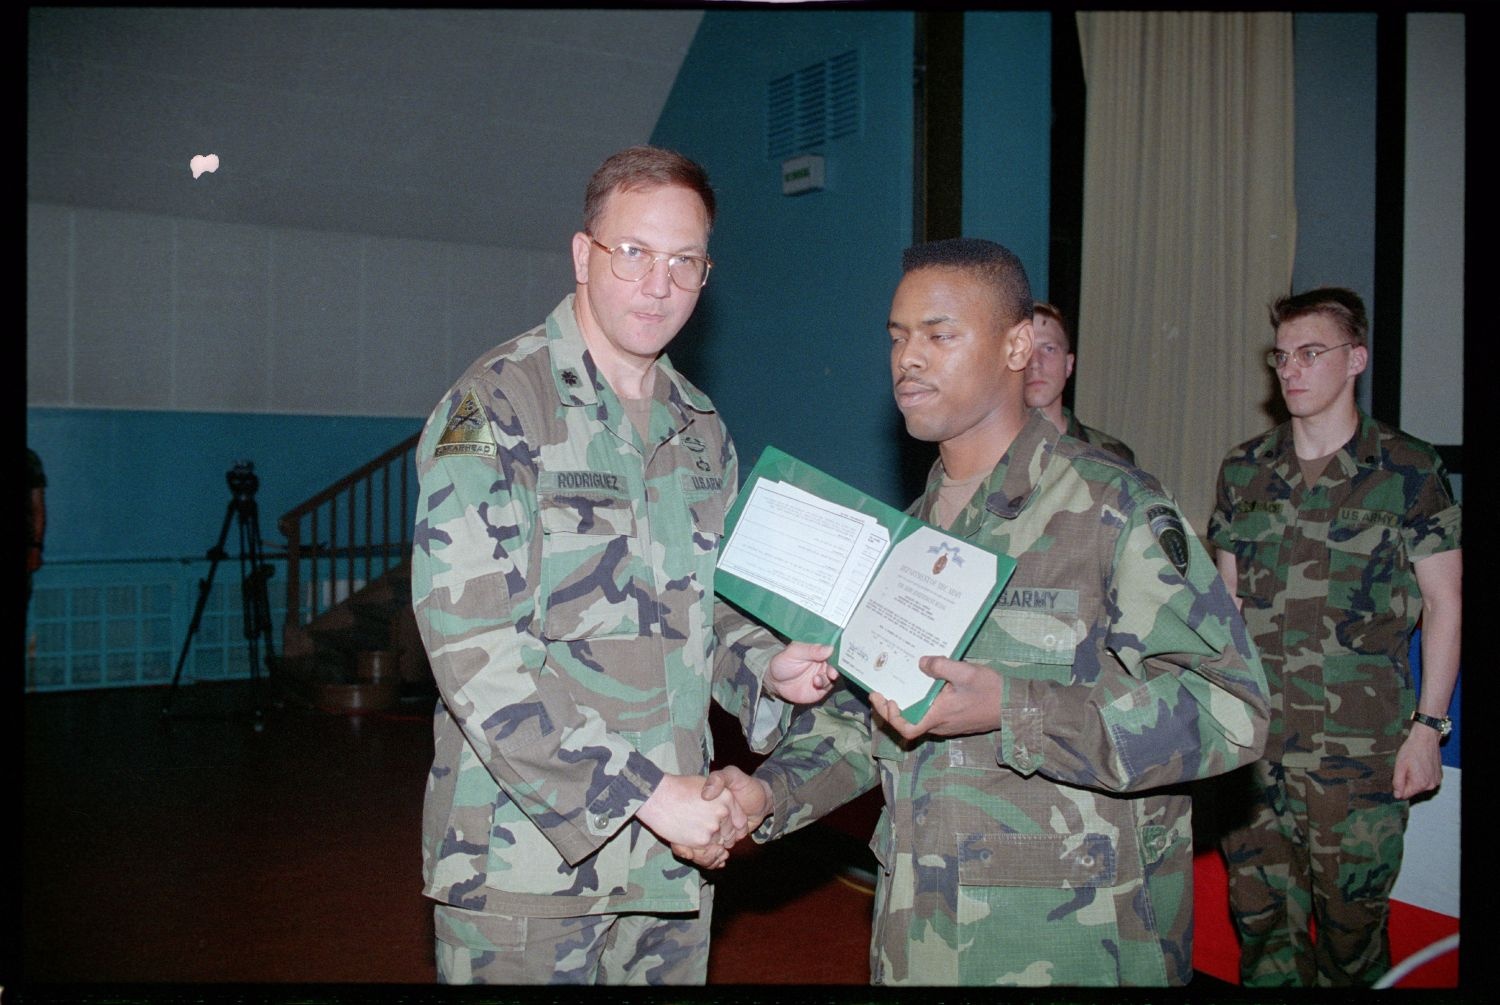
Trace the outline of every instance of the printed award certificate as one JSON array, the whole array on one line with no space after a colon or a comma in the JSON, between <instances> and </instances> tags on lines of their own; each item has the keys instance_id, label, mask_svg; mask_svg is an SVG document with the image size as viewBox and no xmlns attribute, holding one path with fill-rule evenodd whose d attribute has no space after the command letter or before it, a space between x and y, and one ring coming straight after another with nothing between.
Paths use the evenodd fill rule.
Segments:
<instances>
[{"instance_id":1,"label":"printed award certificate","mask_svg":"<svg viewBox=\"0 0 1500 1005\"><path fill-rule=\"evenodd\" d=\"M1014 559L945 532L874 499L775 448L766 447L727 518L716 570L716 592L789 639L835 645L832 661L847 680L895 700L909 721L919 721L942 684L922 673L916 663L924 654L960 658L1016 567Z\"/></svg>"}]
</instances>

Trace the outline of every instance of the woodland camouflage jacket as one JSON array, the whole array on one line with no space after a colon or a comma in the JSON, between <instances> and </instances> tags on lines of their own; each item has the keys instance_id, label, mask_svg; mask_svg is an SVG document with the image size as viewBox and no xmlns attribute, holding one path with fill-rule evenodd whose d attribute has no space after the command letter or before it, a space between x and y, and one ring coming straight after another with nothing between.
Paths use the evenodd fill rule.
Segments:
<instances>
[{"instance_id":1,"label":"woodland camouflage jacket","mask_svg":"<svg viewBox=\"0 0 1500 1005\"><path fill-rule=\"evenodd\" d=\"M424 892L440 901L477 911L556 918L602 912L686 912L697 909L701 877L633 817L665 773L705 774L711 755L707 718L711 697L750 727L753 709L780 714L781 702L760 699L759 680L779 642L713 598L715 554L737 483L736 452L710 400L660 358L646 444L595 367L577 328L570 295L539 327L501 346L469 367L428 419L417 453L420 485L412 580L414 611L442 697L435 712L435 755L424 808Z\"/></svg>"},{"instance_id":2,"label":"woodland camouflage jacket","mask_svg":"<svg viewBox=\"0 0 1500 1005\"><path fill-rule=\"evenodd\" d=\"M1164 985L1191 979L1192 839L1190 801L1180 783L1234 769L1260 755L1268 719L1264 676L1234 605L1200 543L1155 480L1111 455L1058 432L1043 415L1034 412L1008 452L955 520L949 531L1017 558L1018 568L964 657L1002 677L1001 729L985 734L904 742L872 721L865 702L843 687L823 705L797 714L777 750L756 772L771 783L776 805L757 839L796 829L878 783L886 803L872 846L880 863L871 980L884 984ZM913 512L931 520L942 469L937 466Z\"/></svg>"},{"instance_id":3,"label":"woodland camouflage jacket","mask_svg":"<svg viewBox=\"0 0 1500 1005\"><path fill-rule=\"evenodd\" d=\"M1412 564L1423 558L1460 547L1460 508L1454 501L1443 465L1432 447L1362 414L1357 434L1331 458L1315 486L1304 485L1288 423L1233 449L1221 465L1216 508L1209 525L1210 541L1235 555L1243 617L1263 659L1271 694L1272 718L1265 757L1294 766L1314 767L1323 756L1393 756L1404 740L1415 703L1408 657L1409 642L1423 605Z\"/></svg>"}]
</instances>

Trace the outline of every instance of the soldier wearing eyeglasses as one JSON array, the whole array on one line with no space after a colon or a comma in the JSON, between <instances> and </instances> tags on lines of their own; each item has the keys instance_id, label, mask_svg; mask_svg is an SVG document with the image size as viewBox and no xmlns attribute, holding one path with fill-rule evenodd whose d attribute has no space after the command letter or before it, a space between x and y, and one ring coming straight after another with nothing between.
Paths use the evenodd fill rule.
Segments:
<instances>
[{"instance_id":1,"label":"soldier wearing eyeglasses","mask_svg":"<svg viewBox=\"0 0 1500 1005\"><path fill-rule=\"evenodd\" d=\"M1272 694L1272 720L1264 758L1252 767L1253 811L1222 842L1230 874L1230 903L1242 945L1241 977L1246 985L1368 985L1390 969L1387 917L1390 892L1399 870L1409 799L1437 787L1442 777L1439 744L1452 728L1446 714L1458 674L1461 604L1460 512L1434 448L1360 412L1355 401L1355 380L1368 364L1366 312L1360 297L1345 288L1320 288L1278 300L1270 310L1276 345L1268 354L1291 420L1231 451L1221 466L1216 507L1208 527L1221 575L1234 594L1262 658ZM1407 650L1421 618L1421 695L1413 690Z\"/></svg>"},{"instance_id":2,"label":"soldier wearing eyeglasses","mask_svg":"<svg viewBox=\"0 0 1500 1005\"><path fill-rule=\"evenodd\" d=\"M732 797L702 797L711 754L707 718L710 699L738 717L754 749L772 745L793 702L816 701L832 687L827 647L782 643L713 599L716 549L738 482L735 449L711 401L672 366L663 351L689 318L709 275L714 196L703 167L671 151L637 146L608 157L587 184L583 228L571 241L576 287L540 325L484 354L443 396L424 428L417 454L420 486L412 574L413 606L441 697L435 712L435 754L424 805L424 892L434 900L437 973L444 983L703 983L713 900L697 868L674 858L670 843L724 847L745 821Z\"/></svg>"}]
</instances>

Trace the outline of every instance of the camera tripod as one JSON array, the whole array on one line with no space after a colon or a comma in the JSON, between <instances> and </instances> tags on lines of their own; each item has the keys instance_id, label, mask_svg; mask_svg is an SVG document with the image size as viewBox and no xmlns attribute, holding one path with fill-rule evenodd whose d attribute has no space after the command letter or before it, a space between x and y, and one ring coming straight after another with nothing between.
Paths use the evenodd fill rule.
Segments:
<instances>
[{"instance_id":1,"label":"camera tripod","mask_svg":"<svg viewBox=\"0 0 1500 1005\"><path fill-rule=\"evenodd\" d=\"M206 554L211 563L207 575L200 580L197 602L162 712L164 717L169 715L192 641L199 628L219 563L227 557L225 546L232 522L238 526L240 572L244 636L247 642L254 703L254 730L260 732L263 728L260 671L260 644L264 642L267 671L274 670L274 654L267 582L275 568L264 562L257 507L254 498L259 483L251 462L239 462L225 475L232 493L217 542Z\"/></svg>"}]
</instances>

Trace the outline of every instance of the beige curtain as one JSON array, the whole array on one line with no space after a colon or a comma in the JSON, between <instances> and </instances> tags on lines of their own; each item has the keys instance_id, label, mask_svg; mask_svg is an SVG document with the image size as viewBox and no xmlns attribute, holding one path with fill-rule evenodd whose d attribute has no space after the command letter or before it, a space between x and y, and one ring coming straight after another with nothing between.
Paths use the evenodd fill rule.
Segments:
<instances>
[{"instance_id":1,"label":"beige curtain","mask_svg":"<svg viewBox=\"0 0 1500 1005\"><path fill-rule=\"evenodd\" d=\"M1201 536L1211 512L1218 464L1229 448L1268 427L1274 381L1262 358L1273 339L1266 315L1269 302L1289 289L1295 246L1292 17L1289 13L1089 12L1078 15L1087 91L1083 244L1075 408L1080 420L1118 436L1133 447L1140 465L1163 480Z\"/></svg>"}]
</instances>

